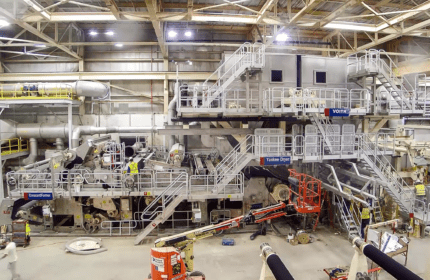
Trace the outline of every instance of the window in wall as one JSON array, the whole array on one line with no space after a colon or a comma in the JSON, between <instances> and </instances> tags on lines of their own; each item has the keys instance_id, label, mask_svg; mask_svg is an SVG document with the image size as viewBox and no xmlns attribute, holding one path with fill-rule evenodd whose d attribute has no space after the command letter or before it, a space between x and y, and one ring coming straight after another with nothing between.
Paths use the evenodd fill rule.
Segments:
<instances>
[{"instance_id":1,"label":"window in wall","mask_svg":"<svg viewBox=\"0 0 430 280\"><path fill-rule=\"evenodd\" d=\"M271 82L283 82L283 75L282 70L271 70Z\"/></svg>"},{"instance_id":2,"label":"window in wall","mask_svg":"<svg viewBox=\"0 0 430 280\"><path fill-rule=\"evenodd\" d=\"M326 84L327 80L327 72L325 71L321 71L315 70L314 73L314 84Z\"/></svg>"}]
</instances>

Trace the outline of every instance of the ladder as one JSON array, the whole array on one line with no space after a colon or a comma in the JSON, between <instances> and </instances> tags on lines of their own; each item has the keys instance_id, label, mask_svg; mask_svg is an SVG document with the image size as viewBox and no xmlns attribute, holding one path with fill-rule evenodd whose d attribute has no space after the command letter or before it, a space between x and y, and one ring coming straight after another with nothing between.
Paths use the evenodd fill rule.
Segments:
<instances>
[{"instance_id":1,"label":"ladder","mask_svg":"<svg viewBox=\"0 0 430 280\"><path fill-rule=\"evenodd\" d=\"M344 198L343 197L334 195L335 198L337 198L337 203L336 203L341 216L341 221L347 231L349 236L356 235L361 236L361 216L357 214L353 207L352 210L353 208L352 212L349 206L348 208Z\"/></svg>"},{"instance_id":2,"label":"ladder","mask_svg":"<svg viewBox=\"0 0 430 280\"><path fill-rule=\"evenodd\" d=\"M384 219L382 214L382 210L380 206L379 200L377 198L375 201L374 199L373 212L373 216L376 224L377 223L384 222Z\"/></svg>"}]
</instances>

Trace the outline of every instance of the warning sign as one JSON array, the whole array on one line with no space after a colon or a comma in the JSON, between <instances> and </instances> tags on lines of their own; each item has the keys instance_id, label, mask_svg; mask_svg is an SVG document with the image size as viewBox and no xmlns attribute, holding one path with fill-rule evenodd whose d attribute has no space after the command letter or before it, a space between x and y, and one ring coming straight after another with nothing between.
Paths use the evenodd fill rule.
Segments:
<instances>
[{"instance_id":1,"label":"warning sign","mask_svg":"<svg viewBox=\"0 0 430 280\"><path fill-rule=\"evenodd\" d=\"M152 264L154 265L156 270L162 272L164 272L164 259L160 258L152 257L151 260Z\"/></svg>"},{"instance_id":2,"label":"warning sign","mask_svg":"<svg viewBox=\"0 0 430 280\"><path fill-rule=\"evenodd\" d=\"M177 264L177 259L176 255L172 255L171 258L171 264L172 266Z\"/></svg>"}]
</instances>

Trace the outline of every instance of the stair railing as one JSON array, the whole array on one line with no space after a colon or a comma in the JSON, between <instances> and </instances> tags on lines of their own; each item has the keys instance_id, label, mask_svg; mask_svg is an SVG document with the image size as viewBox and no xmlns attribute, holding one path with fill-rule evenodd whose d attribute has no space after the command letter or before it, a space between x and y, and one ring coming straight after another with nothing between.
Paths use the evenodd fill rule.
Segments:
<instances>
[{"instance_id":1,"label":"stair railing","mask_svg":"<svg viewBox=\"0 0 430 280\"><path fill-rule=\"evenodd\" d=\"M141 219L146 221L154 219L158 214L163 212L167 206L175 197L179 195L184 195L183 190L185 190L185 195L187 195L189 191L188 188L188 174L185 172L183 172L175 178L165 189L162 193L153 200L142 212ZM153 211L149 212L156 204L160 203L161 200L161 205L156 207ZM146 218L144 217L150 215L150 218Z\"/></svg>"}]
</instances>

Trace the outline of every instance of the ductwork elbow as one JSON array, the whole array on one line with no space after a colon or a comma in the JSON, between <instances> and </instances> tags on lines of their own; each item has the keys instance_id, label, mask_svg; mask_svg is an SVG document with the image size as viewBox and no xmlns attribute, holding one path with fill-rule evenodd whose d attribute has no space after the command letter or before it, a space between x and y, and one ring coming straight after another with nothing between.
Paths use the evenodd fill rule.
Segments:
<instances>
[{"instance_id":1,"label":"ductwork elbow","mask_svg":"<svg viewBox=\"0 0 430 280\"><path fill-rule=\"evenodd\" d=\"M79 143L81 135L81 128L82 127L78 126L74 128L72 134L72 148L75 148L79 146Z\"/></svg>"},{"instance_id":2,"label":"ductwork elbow","mask_svg":"<svg viewBox=\"0 0 430 280\"><path fill-rule=\"evenodd\" d=\"M91 98L102 99L106 99L110 94L110 88L108 85L101 83L97 82L85 81L78 81L74 83L74 91L78 96L93 97Z\"/></svg>"},{"instance_id":3,"label":"ductwork elbow","mask_svg":"<svg viewBox=\"0 0 430 280\"><path fill-rule=\"evenodd\" d=\"M26 158L23 160L23 164L28 165L36 162L36 161L38 154L38 144L36 139L34 138L30 138L29 141L30 155Z\"/></svg>"}]
</instances>

